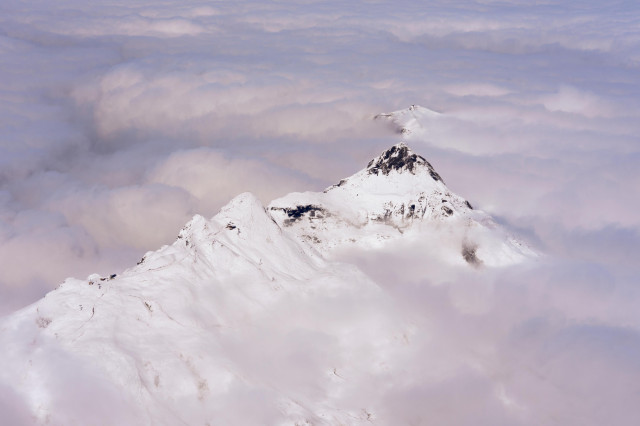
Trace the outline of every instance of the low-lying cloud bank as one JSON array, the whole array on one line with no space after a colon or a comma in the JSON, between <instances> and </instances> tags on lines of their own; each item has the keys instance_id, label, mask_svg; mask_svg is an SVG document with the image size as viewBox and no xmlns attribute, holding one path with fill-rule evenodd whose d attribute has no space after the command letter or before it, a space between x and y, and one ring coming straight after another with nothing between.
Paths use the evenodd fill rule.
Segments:
<instances>
[{"instance_id":1,"label":"low-lying cloud bank","mask_svg":"<svg viewBox=\"0 0 640 426\"><path fill-rule=\"evenodd\" d=\"M444 273L442 266L433 264L415 254L421 252L414 249L386 254L377 258L362 258L357 262L391 295L405 317L413 319L414 333L408 338L409 358L404 360L409 370L420 364L425 369L415 373L415 382L403 388L401 396L392 391L382 399L381 408L394 414L382 424L390 424L394 418L402 424L429 422L452 424L600 424L608 422L630 425L639 413L634 401L640 369L637 357L640 347L640 335L636 327L638 317L630 300L638 297L637 276L631 278L599 265L572 262L565 258L541 260L538 264L504 270L467 273Z\"/></svg>"},{"instance_id":2,"label":"low-lying cloud bank","mask_svg":"<svg viewBox=\"0 0 640 426\"><path fill-rule=\"evenodd\" d=\"M319 190L352 173L402 136L371 119L375 114L419 104L440 112L411 147L430 161L452 189L546 252L546 260L535 270L446 277L434 284L440 266L417 272L409 282L376 267L370 259L357 260L382 287L393 281L403 283L387 290L410 312L431 312L438 323L418 325L448 336L441 357L445 363L451 353L478 353L480 370L472 370L473 358L455 364L470 371L448 375L429 386L418 383L411 395L398 395L387 402L407 410L406 424L415 421L412 409L429 400L435 412L461 399L492 391L517 410L522 400L530 403L521 416L525 424L544 423L541 412L555 413L558 424L596 424L608 414L610 423L629 424L637 415L631 403L638 382L637 287L640 277L636 254L640 245L639 186L640 12L634 2L473 2L355 2L215 3L136 3L22 2L10 0L0 5L0 260L0 314L6 314L39 298L66 277L114 273L133 264L146 251L172 241L180 227L195 213L211 216L236 193L249 190L265 201L293 190ZM452 425L457 414L461 424L483 412L481 404L461 412L443 409L441 421Z\"/></svg>"}]
</instances>

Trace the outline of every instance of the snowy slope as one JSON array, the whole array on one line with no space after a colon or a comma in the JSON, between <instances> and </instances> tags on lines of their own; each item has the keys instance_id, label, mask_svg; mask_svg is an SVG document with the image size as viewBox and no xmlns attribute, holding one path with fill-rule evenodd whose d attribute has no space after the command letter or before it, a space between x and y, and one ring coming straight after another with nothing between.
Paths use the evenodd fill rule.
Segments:
<instances>
[{"instance_id":1,"label":"snowy slope","mask_svg":"<svg viewBox=\"0 0 640 426\"><path fill-rule=\"evenodd\" d=\"M241 194L210 221L197 216L184 227L175 243L146 255L140 264L113 278L94 275L84 280L69 279L43 299L4 320L0 340L2 348L13 348L1 355L2 364L13 366L0 372L0 381L10 384L25 401L38 420L46 424L100 424L98 405L118 407L115 421L109 409L107 424L207 424L235 424L240 419L248 425L269 418L269 423L325 416L331 424L346 415L323 408L323 396L313 400L313 411L300 405L306 400L297 392L287 392L288 351L295 349L295 329L302 326L307 333L315 324L287 324L290 318L303 318L297 311L305 309L305 300L312 297L348 299L354 291L365 300L378 290L359 271L346 265L325 262L279 228L252 194ZM332 318L322 323L322 333L339 340L360 326ZM264 398L265 411L238 413L241 407L231 408L247 392L254 392L257 398ZM331 382L331 372L341 364L327 359L313 374L321 375L316 380ZM270 341L259 342L267 337L284 347L284 352L269 354ZM69 370L60 377L60 365ZM75 386L84 387L84 392L76 392ZM279 328L269 328L272 323L280 324ZM220 421L229 415L229 422ZM245 346L250 340L255 346ZM259 368L262 362L268 369Z\"/></svg>"},{"instance_id":2,"label":"snowy slope","mask_svg":"<svg viewBox=\"0 0 640 426\"><path fill-rule=\"evenodd\" d=\"M369 424L376 418L380 424L393 424L394 413L376 413L375 389L383 389L391 374L401 383L415 373L408 366L406 349L415 326L389 303L379 286L355 266L338 261L345 250L374 251L391 241L429 240L437 249L432 253L449 263L469 270L524 261L532 253L496 226L486 214L473 209L464 199L450 192L431 164L401 143L372 160L365 169L320 193L294 193L274 201L266 208L250 193L239 195L210 220L197 215L183 228L174 244L146 254L139 264L116 276L69 279L41 300L0 322L1 365L0 384L14 392L30 422L57 425L117 424L189 425L268 424Z\"/></svg>"}]
</instances>

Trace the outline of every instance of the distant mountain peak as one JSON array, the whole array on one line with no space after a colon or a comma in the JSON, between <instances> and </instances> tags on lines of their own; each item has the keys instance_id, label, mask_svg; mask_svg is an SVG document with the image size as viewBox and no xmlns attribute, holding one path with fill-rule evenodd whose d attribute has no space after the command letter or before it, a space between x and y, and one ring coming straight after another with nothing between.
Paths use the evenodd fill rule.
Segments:
<instances>
[{"instance_id":1,"label":"distant mountain peak","mask_svg":"<svg viewBox=\"0 0 640 426\"><path fill-rule=\"evenodd\" d=\"M422 127L422 123L431 120L437 119L443 115L436 111L417 105L411 105L410 107L400 110L388 113L382 113L374 116L374 120L387 120L395 129L399 133L408 136L417 131L421 134Z\"/></svg>"}]
</instances>

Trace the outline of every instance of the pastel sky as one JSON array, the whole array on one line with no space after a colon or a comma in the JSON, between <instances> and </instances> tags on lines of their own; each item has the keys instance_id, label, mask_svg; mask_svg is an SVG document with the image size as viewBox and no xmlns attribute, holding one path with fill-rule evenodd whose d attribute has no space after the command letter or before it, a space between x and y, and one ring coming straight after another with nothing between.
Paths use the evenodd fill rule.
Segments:
<instances>
[{"instance_id":1,"label":"pastel sky","mask_svg":"<svg viewBox=\"0 0 640 426\"><path fill-rule=\"evenodd\" d=\"M371 119L374 115L418 104L443 114L411 148L426 157L453 190L547 255L549 263L535 271L511 273L487 280L479 292L490 292L494 305L513 303L526 307L527 318L500 310L485 323L487 330L500 319L513 325L513 344L532 345L531 356L544 357L568 344L568 354L596 353L575 368L596 369L610 379L611 394L620 425L631 419L630 397L639 387L621 377L639 378L640 238L640 7L636 1L365 1L116 1L2 1L0 10L0 316L41 298L68 276L116 273L134 264L146 252L172 242L180 229L196 212L209 218L236 194L249 190L265 202L292 191L321 190L364 167L368 160L402 138L394 129ZM527 337L525 323L534 319L551 340ZM585 395L601 380L600 372L584 379ZM364 260L362 267L383 281L389 277ZM561 367L551 365L547 374L562 377Z\"/></svg>"}]
</instances>

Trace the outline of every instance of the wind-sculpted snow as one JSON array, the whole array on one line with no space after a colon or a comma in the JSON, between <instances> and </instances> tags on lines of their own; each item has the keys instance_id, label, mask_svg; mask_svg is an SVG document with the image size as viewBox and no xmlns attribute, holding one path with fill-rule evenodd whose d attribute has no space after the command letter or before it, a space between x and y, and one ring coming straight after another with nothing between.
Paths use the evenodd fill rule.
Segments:
<instances>
[{"instance_id":1,"label":"wind-sculpted snow","mask_svg":"<svg viewBox=\"0 0 640 426\"><path fill-rule=\"evenodd\" d=\"M363 415L355 409L330 410L337 370L350 365L344 358L370 338L369 324L353 322L342 313L333 316L331 305L358 298L365 302L379 292L375 285L354 267L326 262L280 229L253 195L243 194L235 198L210 221L198 215L183 228L174 244L146 254L138 265L114 277L89 276L86 280L68 279L47 297L4 321L1 336L3 347L15 348L1 357L4 364L14 367L1 372L2 382L14 384L39 422L58 424L94 424L96 413L84 408L88 400L107 397L106 405L126 405L120 424L215 424L261 423L324 416L332 423ZM298 328L309 334L309 328L317 327L316 336L340 347L334 358L297 361L298 352L311 342L299 341ZM77 378L92 383L84 394L61 409L61 402L71 395L61 384ZM305 377L327 386L326 393L301 395L288 388ZM326 300L326 307L315 312L325 320L308 324L299 321L305 309L318 309L317 299ZM239 403L248 391L262 401L243 414ZM376 324L381 333L380 345L398 324ZM355 308L353 312L375 310L375 298L372 305ZM74 370L59 371L61 364Z\"/></svg>"},{"instance_id":2,"label":"wind-sculpted snow","mask_svg":"<svg viewBox=\"0 0 640 426\"><path fill-rule=\"evenodd\" d=\"M373 279L354 265L335 260L349 248L352 254L378 248L380 254L391 242L409 247L421 239L430 241L445 260L469 270L483 265L514 262L526 259L526 250L504 237L484 213L471 210L463 199L450 192L425 158L413 154L405 144L397 144L370 162L368 167L321 193L292 194L265 207L249 192L236 197L209 221L198 214L182 228L174 244L146 254L134 268L105 277L94 274L84 280L68 279L40 301L3 320L0 336L1 347L13 349L2 354L1 382L11 385L36 423L51 424L307 424L366 424L377 418L389 425L398 414L386 411L363 388L374 384L382 393L390 377L399 384L413 376L420 364L405 364L415 327L414 320L404 317ZM494 233L491 240L478 239Z\"/></svg>"}]
</instances>

